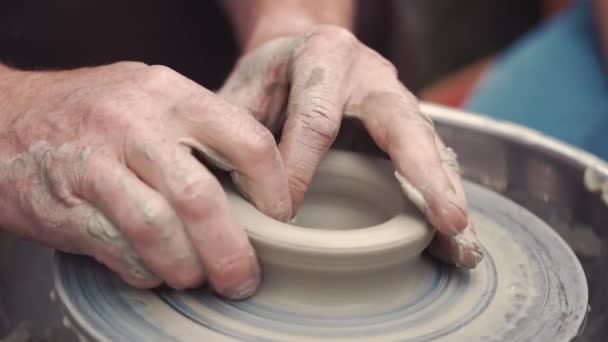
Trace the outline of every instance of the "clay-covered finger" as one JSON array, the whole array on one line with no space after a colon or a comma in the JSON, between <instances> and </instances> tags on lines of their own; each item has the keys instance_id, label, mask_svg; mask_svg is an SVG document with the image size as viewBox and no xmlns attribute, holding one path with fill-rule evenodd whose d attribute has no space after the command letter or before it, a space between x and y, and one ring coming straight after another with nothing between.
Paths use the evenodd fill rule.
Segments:
<instances>
[{"instance_id":1,"label":"clay-covered finger","mask_svg":"<svg viewBox=\"0 0 608 342\"><path fill-rule=\"evenodd\" d=\"M349 85L350 54L354 41L348 38L330 36L334 38L308 44L308 51L302 52L292 67L291 78L292 82L287 107L287 117L284 125L279 147L287 170L292 199L295 209L299 206L316 172L318 166L325 157L337 134L340 126ZM335 48L335 46L344 45L344 49ZM327 53L327 49L331 49L332 53Z\"/></svg>"},{"instance_id":2,"label":"clay-covered finger","mask_svg":"<svg viewBox=\"0 0 608 342\"><path fill-rule=\"evenodd\" d=\"M396 87L393 91L371 91L362 100L358 106L359 114L368 131L379 147L389 154L397 170L397 176L405 193L418 207L425 214L427 218L441 233L449 236L458 234L463 231L468 224L468 214L466 208L466 203L458 193L457 186L444 170L435 139L436 134L429 118L420 112L416 99L404 90Z\"/></svg>"},{"instance_id":3,"label":"clay-covered finger","mask_svg":"<svg viewBox=\"0 0 608 342\"><path fill-rule=\"evenodd\" d=\"M83 233L86 237L79 244L84 252L105 265L120 276L125 282L132 286L139 288L152 288L160 285L164 282L148 270L131 246L121 231L100 211L94 208L88 207L81 209L81 215Z\"/></svg>"},{"instance_id":4,"label":"clay-covered finger","mask_svg":"<svg viewBox=\"0 0 608 342\"><path fill-rule=\"evenodd\" d=\"M167 144L149 139L150 144L136 146L128 152L128 165L148 184L163 194L168 200L181 219L195 248L203 261L207 277L217 292L232 298L242 298L251 295L256 289L260 280L260 271L254 251L243 228L238 225L229 209L226 196L218 180L199 162L191 154L188 148L175 144Z\"/></svg>"},{"instance_id":5,"label":"clay-covered finger","mask_svg":"<svg viewBox=\"0 0 608 342\"><path fill-rule=\"evenodd\" d=\"M481 246L475 233L474 226L471 220L471 224L460 234L452 236L448 236L440 233L436 234L428 249L431 254L437 258L447 263L453 264L458 267L463 268L473 268L483 259L483 253Z\"/></svg>"},{"instance_id":6,"label":"clay-covered finger","mask_svg":"<svg viewBox=\"0 0 608 342\"><path fill-rule=\"evenodd\" d=\"M291 218L292 210L291 202L285 169L273 134L252 116L215 95L207 93L206 97L198 98L191 98L186 102L182 103L180 109L184 114L180 116L182 130L187 134L178 141L196 149L220 167L230 170L239 191L263 212L276 219L284 221Z\"/></svg>"},{"instance_id":7,"label":"clay-covered finger","mask_svg":"<svg viewBox=\"0 0 608 342\"><path fill-rule=\"evenodd\" d=\"M102 162L98 160L90 170L95 174L89 175L90 180L87 188L84 192L87 200L94 206L100 209L113 223L119 227L133 249L151 271L170 286L179 289L190 288L200 285L204 279L204 272L202 263L191 242L180 219L164 197L159 193L148 186L123 165L116 162Z\"/></svg>"},{"instance_id":8,"label":"clay-covered finger","mask_svg":"<svg viewBox=\"0 0 608 342\"><path fill-rule=\"evenodd\" d=\"M473 268L480 262L483 257L483 253L480 242L477 237L473 220L469 219L466 227L461 233L450 236L438 234L436 241L430 249L432 253L462 268ZM462 185L459 166L455 152L444 144L440 137L436 135L435 140L438 151L442 164L444 170L454 186L458 197L461 203L466 203L466 196ZM447 246L442 251L436 247Z\"/></svg>"}]
</instances>

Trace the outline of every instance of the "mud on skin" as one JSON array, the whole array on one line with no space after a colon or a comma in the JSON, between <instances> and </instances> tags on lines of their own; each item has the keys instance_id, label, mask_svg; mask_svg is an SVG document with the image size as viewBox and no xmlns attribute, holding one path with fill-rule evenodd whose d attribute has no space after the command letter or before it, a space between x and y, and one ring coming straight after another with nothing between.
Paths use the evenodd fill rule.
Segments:
<instances>
[{"instance_id":1,"label":"mud on skin","mask_svg":"<svg viewBox=\"0 0 608 342\"><path fill-rule=\"evenodd\" d=\"M0 141L0 166L3 210L1 224L12 232L62 250L93 256L135 287L152 287L165 283L176 288L194 287L208 280L222 295L240 297L251 295L259 282L259 269L254 252L243 229L234 222L219 182L190 154L190 145L204 147L225 157L233 169L248 180L243 186L269 216L291 216L287 178L270 132L245 112L168 68L137 63L119 63L106 66L58 72L28 72L9 70L0 83L3 90L0 107L11 116L0 123L3 137ZM197 142L186 146L185 141Z\"/></svg>"},{"instance_id":2,"label":"mud on skin","mask_svg":"<svg viewBox=\"0 0 608 342\"><path fill-rule=\"evenodd\" d=\"M7 114L0 123L1 224L14 233L66 251L78 252L95 257L135 287L152 287L164 283L179 289L194 287L208 280L218 292L231 298L251 295L259 283L260 269L244 229L236 223L219 182L190 154L193 146L232 172L242 193L266 214L284 222L294 216L318 166L334 140L345 112L360 119L378 146L389 154L399 174L422 195L426 204L425 216L437 229L438 255L463 267L472 267L480 260L471 253L477 245L457 170L442 156L446 151L429 118L420 112L415 98L398 80L394 67L377 53L362 44L348 30L321 24L302 34L274 39L243 56L218 96L168 68L129 62L57 72L26 72L0 67L0 110ZM282 126L280 144L275 142L272 131ZM454 238L462 232L468 239Z\"/></svg>"},{"instance_id":3,"label":"mud on skin","mask_svg":"<svg viewBox=\"0 0 608 342\"><path fill-rule=\"evenodd\" d=\"M271 129L283 127L279 148L287 172L294 212L299 206L317 167L334 140L344 114L358 118L364 125L378 146L390 155L398 172L411 186L406 194L413 195L415 189L424 199L428 210L423 210L429 220L438 229L438 239L446 250L439 253L442 258L463 267L474 267L481 259L480 249L472 223L468 222L468 212L453 152L445 147L435 132L431 119L419 110L416 98L399 82L394 66L374 51L364 45L345 29L320 25L302 35L278 38L263 45L242 57L219 93L230 102L247 109L262 123ZM450 238L462 232L469 238Z\"/></svg>"}]
</instances>

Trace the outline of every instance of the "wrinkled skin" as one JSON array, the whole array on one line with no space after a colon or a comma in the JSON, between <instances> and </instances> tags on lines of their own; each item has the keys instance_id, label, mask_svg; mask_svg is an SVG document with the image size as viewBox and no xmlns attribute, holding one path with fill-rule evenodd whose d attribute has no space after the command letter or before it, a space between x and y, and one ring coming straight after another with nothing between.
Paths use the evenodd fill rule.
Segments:
<instances>
[{"instance_id":1,"label":"wrinkled skin","mask_svg":"<svg viewBox=\"0 0 608 342\"><path fill-rule=\"evenodd\" d=\"M243 56L218 96L166 67L126 62L99 67L55 72L8 72L0 81L0 191L0 226L16 234L65 251L93 256L135 287L149 288L165 283L177 289L195 287L208 280L219 293L232 298L251 296L260 282L260 270L254 252L243 229L235 221L218 180L190 154L193 147L231 172L239 190L264 213L282 221L290 219L298 208L319 163L336 136L343 114L359 118L380 148L388 153L401 177L424 199L418 205L439 232L432 249L436 255L461 267L473 267L482 257L467 211L457 166L436 134L431 120L419 111L415 98L399 83L392 65L356 40L347 30L321 25L301 36L278 38ZM271 132L283 127L281 140L277 146Z\"/></svg>"},{"instance_id":2,"label":"wrinkled skin","mask_svg":"<svg viewBox=\"0 0 608 342\"><path fill-rule=\"evenodd\" d=\"M474 267L482 258L481 249L470 220L456 161L435 132L431 119L419 111L416 98L399 82L394 66L374 51L362 44L347 30L331 26L319 26L300 36L278 38L263 45L241 58L220 92L223 97L250 112L259 121L272 130L283 128L279 149L286 169L294 211L298 209L317 167L336 137L343 115L353 116L361 120L376 144L390 156L398 173L425 199L417 206L437 229L438 235L430 249L439 258L465 268Z\"/></svg>"},{"instance_id":3,"label":"wrinkled skin","mask_svg":"<svg viewBox=\"0 0 608 342\"><path fill-rule=\"evenodd\" d=\"M61 250L91 255L119 274L126 282L138 287L154 287L164 282L175 288L193 287L208 279L219 293L236 298L250 295L258 285L260 271L252 248L243 229L235 223L219 181L191 155L189 145L196 145L205 151L229 161L236 177L245 180L242 186L266 214L284 220L291 216L291 206L284 169L272 134L248 114L168 68L137 63L120 63L101 67L62 72L28 73L19 72L11 75L14 86L1 100L2 111L11 115L2 122L0 148L1 225L21 236L41 242Z\"/></svg>"}]
</instances>

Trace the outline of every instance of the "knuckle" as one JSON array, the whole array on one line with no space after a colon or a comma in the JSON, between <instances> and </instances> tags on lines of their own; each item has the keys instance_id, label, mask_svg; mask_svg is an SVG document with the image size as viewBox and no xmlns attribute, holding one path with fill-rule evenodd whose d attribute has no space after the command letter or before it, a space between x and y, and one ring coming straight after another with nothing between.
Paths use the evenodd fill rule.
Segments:
<instances>
[{"instance_id":1,"label":"knuckle","mask_svg":"<svg viewBox=\"0 0 608 342\"><path fill-rule=\"evenodd\" d=\"M221 195L223 190L217 181L210 177L200 177L190 181L188 181L175 192L174 199L177 210L188 214L195 217L207 217L218 212Z\"/></svg>"},{"instance_id":2,"label":"knuckle","mask_svg":"<svg viewBox=\"0 0 608 342\"><path fill-rule=\"evenodd\" d=\"M337 134L339 127L339 118L335 118L333 107L331 103L320 98L315 98L315 101L305 106L298 114L300 116L302 124L308 133L312 135L312 138L318 139L320 138L323 143L331 143Z\"/></svg>"},{"instance_id":3,"label":"knuckle","mask_svg":"<svg viewBox=\"0 0 608 342\"><path fill-rule=\"evenodd\" d=\"M128 232L129 238L135 245L143 246L147 246L152 245L159 240L158 233L152 226L141 222L124 227L125 232Z\"/></svg>"},{"instance_id":4,"label":"knuckle","mask_svg":"<svg viewBox=\"0 0 608 342\"><path fill-rule=\"evenodd\" d=\"M86 167L83 169L82 174L77 185L75 187L75 191L86 198L93 198L97 196L100 192L100 181L104 174L102 170L106 169L106 165L105 161L96 154L95 154L87 160Z\"/></svg>"},{"instance_id":5,"label":"knuckle","mask_svg":"<svg viewBox=\"0 0 608 342\"><path fill-rule=\"evenodd\" d=\"M161 65L151 65L146 68L140 74L140 80L144 85L155 86L169 83L179 78L179 74L171 68Z\"/></svg>"},{"instance_id":6,"label":"knuckle","mask_svg":"<svg viewBox=\"0 0 608 342\"><path fill-rule=\"evenodd\" d=\"M334 46L353 45L357 43L357 40L354 34L349 30L342 27L331 25L321 25L312 32L311 38L314 42L317 39L325 43L326 44Z\"/></svg>"},{"instance_id":7,"label":"knuckle","mask_svg":"<svg viewBox=\"0 0 608 342\"><path fill-rule=\"evenodd\" d=\"M389 75L396 79L398 78L398 71L395 65L391 62L382 56L378 54L379 61L378 59L378 61L382 69L384 69L388 74Z\"/></svg>"},{"instance_id":8,"label":"knuckle","mask_svg":"<svg viewBox=\"0 0 608 342\"><path fill-rule=\"evenodd\" d=\"M100 93L96 98L88 99L85 107L88 125L90 129L98 130L123 130L129 127L132 123L134 118L128 114L129 109L126 105L131 102L131 98L137 95L131 90L125 89L120 86L112 88Z\"/></svg>"},{"instance_id":9,"label":"knuckle","mask_svg":"<svg viewBox=\"0 0 608 342\"><path fill-rule=\"evenodd\" d=\"M174 216L167 203L162 200L158 199L148 199L146 203L143 206L141 214L142 216L142 220L145 224L155 226L163 226L173 221L174 220Z\"/></svg>"},{"instance_id":10,"label":"knuckle","mask_svg":"<svg viewBox=\"0 0 608 342\"><path fill-rule=\"evenodd\" d=\"M140 213L140 216L130 225L123 228L128 234L130 239L136 244L142 246L147 246L154 245L159 241L161 241L167 237L171 232L170 222L173 220L173 216L169 208L162 201L156 200L148 200L144 205Z\"/></svg>"},{"instance_id":11,"label":"knuckle","mask_svg":"<svg viewBox=\"0 0 608 342\"><path fill-rule=\"evenodd\" d=\"M268 130L262 127L253 131L245 135L247 139L243 142L244 146L247 150L249 155L257 159L267 159L270 157L274 156L276 148L276 143L272 133Z\"/></svg>"},{"instance_id":12,"label":"knuckle","mask_svg":"<svg viewBox=\"0 0 608 342\"><path fill-rule=\"evenodd\" d=\"M387 72L392 76L396 78L398 77L398 71L394 64L382 55L376 51L368 47L363 47L363 53L368 57L366 61L374 63L373 65L378 66L380 70L383 70Z\"/></svg>"}]
</instances>

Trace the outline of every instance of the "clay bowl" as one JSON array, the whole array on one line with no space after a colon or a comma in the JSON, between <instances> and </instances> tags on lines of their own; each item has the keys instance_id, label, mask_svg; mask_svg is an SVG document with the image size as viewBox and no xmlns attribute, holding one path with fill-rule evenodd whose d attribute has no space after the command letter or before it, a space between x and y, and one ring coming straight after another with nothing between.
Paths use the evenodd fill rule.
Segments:
<instances>
[{"instance_id":1,"label":"clay bowl","mask_svg":"<svg viewBox=\"0 0 608 342\"><path fill-rule=\"evenodd\" d=\"M282 223L265 216L231 189L227 189L229 201L240 222L246 229L262 264L264 279L262 286L256 295L256 301L268 303L279 301L290 312L307 312L311 315L334 313L343 316L350 311L371 312L379 311L378 305L388 305L395 302L394 293L402 293L411 298L424 289L424 278L432 276L431 265L423 259L422 253L431 241L435 232L415 207L403 194L390 162L382 158L371 158L357 153L334 150L330 152L319 167L317 174L297 215L291 222Z\"/></svg>"},{"instance_id":2,"label":"clay bowl","mask_svg":"<svg viewBox=\"0 0 608 342\"><path fill-rule=\"evenodd\" d=\"M267 273L268 268L278 267L286 271L292 270L342 274L350 272L365 272L370 269L378 269L397 264L408 264L419 257L434 236L434 231L418 211L405 197L394 175L394 167L385 159L368 157L351 152L331 151L322 163L303 203L294 219L286 223L280 222L263 215L231 189L227 191L229 201L240 222L247 230Z\"/></svg>"},{"instance_id":3,"label":"clay bowl","mask_svg":"<svg viewBox=\"0 0 608 342\"><path fill-rule=\"evenodd\" d=\"M579 151L555 142L523 128L496 122L453 110L424 104L422 109L433 117L442 136L458 153L465 178L498 192L531 211L546 222L563 236L574 250L582 263L589 283L592 311L588 318L587 328L579 340L599 341L606 333L608 307L601 292L608 284L605 271L608 261L608 237L604 228L607 222L606 207L599 195L588 191L584 183L585 170L593 170L606 178L605 164ZM0 336L28 336L55 341L69 341L77 338L64 325L63 312L50 296L53 285L51 270L52 251L26 242L18 241L6 235L0 235ZM353 140L349 138L361 127L355 123L345 122L336 146L382 156L369 141ZM260 256L271 266L276 259L276 267L284 267L285 262L304 268L308 263L280 258L282 242L252 237L255 244L268 243L275 252ZM301 257L337 253L317 249L312 252L301 246ZM379 219L383 220L394 214L389 207L379 210ZM339 234L339 226L333 224L327 232L317 228L319 234ZM298 217L294 225L304 226L317 224ZM409 242L413 250L425 245L424 238L404 241L419 241L421 245ZM357 255L356 249L339 253ZM415 253L402 256L411 259ZM333 266L345 267L339 263Z\"/></svg>"}]
</instances>

